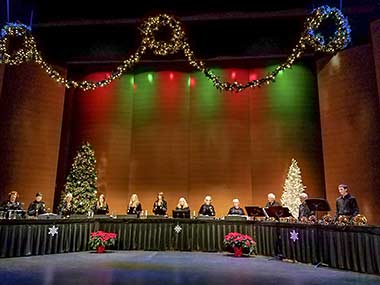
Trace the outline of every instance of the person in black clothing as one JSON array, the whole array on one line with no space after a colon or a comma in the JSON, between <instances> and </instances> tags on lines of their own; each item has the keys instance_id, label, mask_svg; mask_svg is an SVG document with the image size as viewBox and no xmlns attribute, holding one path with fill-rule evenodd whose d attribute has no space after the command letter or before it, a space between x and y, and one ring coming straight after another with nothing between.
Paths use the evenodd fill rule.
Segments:
<instances>
[{"instance_id":1,"label":"person in black clothing","mask_svg":"<svg viewBox=\"0 0 380 285\"><path fill-rule=\"evenodd\" d=\"M100 194L98 200L95 205L94 210L94 214L99 215L105 215L109 213L109 208L105 198L105 196L104 194Z\"/></svg>"},{"instance_id":2,"label":"person in black clothing","mask_svg":"<svg viewBox=\"0 0 380 285\"><path fill-rule=\"evenodd\" d=\"M307 198L308 200L308 196L306 193L302 193L299 195L301 202L301 203L299 206L299 213L298 220L302 221L301 220L302 218L306 218L307 219L312 215L314 215L314 212L311 211L305 202Z\"/></svg>"},{"instance_id":3,"label":"person in black clothing","mask_svg":"<svg viewBox=\"0 0 380 285\"><path fill-rule=\"evenodd\" d=\"M205 216L215 216L216 213L214 208L212 204L212 199L210 195L206 196L204 200L204 204L200 207L199 214Z\"/></svg>"},{"instance_id":4,"label":"person in black clothing","mask_svg":"<svg viewBox=\"0 0 380 285\"><path fill-rule=\"evenodd\" d=\"M18 201L17 200L19 196L18 192L16 191L11 191L8 195L8 201L4 202L2 206L3 210L8 211L16 210L21 211L23 210L22 204Z\"/></svg>"},{"instance_id":5,"label":"person in black clothing","mask_svg":"<svg viewBox=\"0 0 380 285\"><path fill-rule=\"evenodd\" d=\"M156 215L160 215L165 216L167 211L167 203L164 198L163 194L165 193L161 192L157 194L157 199L154 203L153 208L153 213Z\"/></svg>"},{"instance_id":6,"label":"person in black clothing","mask_svg":"<svg viewBox=\"0 0 380 285\"><path fill-rule=\"evenodd\" d=\"M280 203L276 202L275 199L276 198L275 195L276 194L270 193L268 195L268 202L267 202L265 207L268 208L270 207L281 206Z\"/></svg>"},{"instance_id":7,"label":"person in black clothing","mask_svg":"<svg viewBox=\"0 0 380 285\"><path fill-rule=\"evenodd\" d=\"M21 202L17 201L19 195L17 191L11 191L8 195L8 200L1 205L1 210L5 213L5 217L10 218L24 218L25 216L25 211L23 210L23 206Z\"/></svg>"},{"instance_id":8,"label":"person in black clothing","mask_svg":"<svg viewBox=\"0 0 380 285\"><path fill-rule=\"evenodd\" d=\"M190 209L186 200L184 197L181 197L179 200L177 205L175 211L173 211L173 217L176 218L190 218Z\"/></svg>"},{"instance_id":9,"label":"person in black clothing","mask_svg":"<svg viewBox=\"0 0 380 285\"><path fill-rule=\"evenodd\" d=\"M233 207L230 208L228 214L229 215L244 215L244 210L240 207L240 203L239 199L233 199Z\"/></svg>"},{"instance_id":10,"label":"person in black clothing","mask_svg":"<svg viewBox=\"0 0 380 285\"><path fill-rule=\"evenodd\" d=\"M178 202L177 207L176 205L176 210L185 210L190 211L190 209L186 200L184 197L181 197Z\"/></svg>"},{"instance_id":11,"label":"person in black clothing","mask_svg":"<svg viewBox=\"0 0 380 285\"><path fill-rule=\"evenodd\" d=\"M336 200L336 213L334 219L335 222L341 215L348 216L352 218L359 214L359 208L355 197L351 195L348 191L348 186L345 184L340 184L338 187L339 192L341 196Z\"/></svg>"},{"instance_id":12,"label":"person in black clothing","mask_svg":"<svg viewBox=\"0 0 380 285\"><path fill-rule=\"evenodd\" d=\"M132 194L130 200L127 211L127 214L134 215L138 214L137 215L139 218L142 211L142 206L137 195L138 194Z\"/></svg>"},{"instance_id":13,"label":"person in black clothing","mask_svg":"<svg viewBox=\"0 0 380 285\"><path fill-rule=\"evenodd\" d=\"M58 211L59 214L63 216L69 216L73 214L74 212L74 208L72 202L73 197L71 193L67 193L65 197L65 199Z\"/></svg>"},{"instance_id":14,"label":"person in black clothing","mask_svg":"<svg viewBox=\"0 0 380 285\"><path fill-rule=\"evenodd\" d=\"M43 193L39 192L37 194L36 192L35 200L32 202L30 204L28 208L27 214L30 216L34 216L36 217L41 214L45 214L47 212L45 202L42 201L42 194Z\"/></svg>"}]
</instances>

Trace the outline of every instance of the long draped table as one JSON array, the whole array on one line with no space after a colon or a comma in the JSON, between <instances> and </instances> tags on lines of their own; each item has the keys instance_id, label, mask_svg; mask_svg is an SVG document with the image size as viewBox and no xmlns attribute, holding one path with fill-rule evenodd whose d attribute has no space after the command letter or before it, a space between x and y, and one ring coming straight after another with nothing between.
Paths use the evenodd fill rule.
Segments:
<instances>
[{"instance_id":1,"label":"long draped table","mask_svg":"<svg viewBox=\"0 0 380 285\"><path fill-rule=\"evenodd\" d=\"M11 257L63 253L89 250L88 243L91 232L99 230L118 233L118 238L114 247L115 250L170 250L219 252L224 250L223 241L224 236L230 232L238 232L251 235L257 241L257 251L258 255L273 256L280 251L285 258L296 260L300 262L316 264L321 262L331 267L374 274L380 274L380 227L372 226L359 226L313 225L266 222L186 219L105 219L73 219L51 220L0 220L0 257ZM49 230L54 232L53 227L57 228L57 234L49 234ZM293 230L297 239L291 240L291 234Z\"/></svg>"}]
</instances>

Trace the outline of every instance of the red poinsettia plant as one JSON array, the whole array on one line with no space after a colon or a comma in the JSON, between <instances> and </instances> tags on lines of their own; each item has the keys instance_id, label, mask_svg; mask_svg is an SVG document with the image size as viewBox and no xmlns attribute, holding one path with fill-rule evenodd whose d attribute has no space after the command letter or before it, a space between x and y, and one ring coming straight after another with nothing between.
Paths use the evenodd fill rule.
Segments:
<instances>
[{"instance_id":1,"label":"red poinsettia plant","mask_svg":"<svg viewBox=\"0 0 380 285\"><path fill-rule=\"evenodd\" d=\"M226 250L231 251L233 251L235 247L236 248L241 248L243 252L252 255L256 254L256 243L253 239L253 238L248 235L243 234L236 232L230 232L229 234L225 235L224 240L224 244L226 248Z\"/></svg>"},{"instance_id":2,"label":"red poinsettia plant","mask_svg":"<svg viewBox=\"0 0 380 285\"><path fill-rule=\"evenodd\" d=\"M117 235L116 233L105 232L103 231L95 231L97 232L92 232L90 236L89 245L92 249L97 249L95 248L102 247L111 246L115 244L115 242Z\"/></svg>"}]
</instances>

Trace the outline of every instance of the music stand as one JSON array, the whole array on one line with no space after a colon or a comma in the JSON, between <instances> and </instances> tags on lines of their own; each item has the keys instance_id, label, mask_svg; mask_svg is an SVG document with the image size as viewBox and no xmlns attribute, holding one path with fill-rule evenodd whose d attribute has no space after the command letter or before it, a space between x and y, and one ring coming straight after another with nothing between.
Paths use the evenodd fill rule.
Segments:
<instances>
[{"instance_id":1,"label":"music stand","mask_svg":"<svg viewBox=\"0 0 380 285\"><path fill-rule=\"evenodd\" d=\"M267 214L269 217L273 217L277 219L275 220L279 220L281 216L282 217L290 217L291 215L291 214L288 207L276 206L272 206L274 207L270 207L263 209Z\"/></svg>"},{"instance_id":2,"label":"music stand","mask_svg":"<svg viewBox=\"0 0 380 285\"><path fill-rule=\"evenodd\" d=\"M290 212L289 213L289 208L280 206L272 206L274 207L263 208L264 212L266 212L269 217L273 217L278 221L279 221L281 217L288 217L292 216ZM279 226L276 226L276 231L275 250L275 256L269 260L274 259L283 260L284 257L282 245L282 240L280 231Z\"/></svg>"},{"instance_id":3,"label":"music stand","mask_svg":"<svg viewBox=\"0 0 380 285\"><path fill-rule=\"evenodd\" d=\"M190 210L173 210L172 213L173 218L185 218L189 219L190 217Z\"/></svg>"},{"instance_id":4,"label":"music stand","mask_svg":"<svg viewBox=\"0 0 380 285\"><path fill-rule=\"evenodd\" d=\"M330 206L327 200L322 198L313 198L311 199L307 199L305 200L306 204L310 210L310 211L315 212L315 214L318 221L318 211L325 211L327 212L331 210Z\"/></svg>"},{"instance_id":5,"label":"music stand","mask_svg":"<svg viewBox=\"0 0 380 285\"><path fill-rule=\"evenodd\" d=\"M310 211L314 211L317 219L318 221L318 211L327 211L327 212L331 210L330 206L327 200L322 198L314 198L310 199L306 199L305 201L307 206L309 207ZM319 227L316 227L316 231L317 241L316 246L317 244L317 250L316 252L320 253L320 244L321 240L322 240L320 236ZM313 267L317 268L321 265L327 265L325 264L324 264L321 257L320 257L318 263Z\"/></svg>"},{"instance_id":6,"label":"music stand","mask_svg":"<svg viewBox=\"0 0 380 285\"><path fill-rule=\"evenodd\" d=\"M246 206L245 208L248 216L253 217L253 221L255 221L255 218L258 217L266 217L268 216L265 211L264 211L262 207L254 206Z\"/></svg>"}]
</instances>

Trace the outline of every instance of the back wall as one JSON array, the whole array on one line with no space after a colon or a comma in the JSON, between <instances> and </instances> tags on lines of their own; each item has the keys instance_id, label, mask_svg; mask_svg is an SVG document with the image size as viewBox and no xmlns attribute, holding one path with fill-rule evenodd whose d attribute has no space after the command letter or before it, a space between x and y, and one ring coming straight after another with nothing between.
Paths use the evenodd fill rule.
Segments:
<instances>
[{"instance_id":1,"label":"back wall","mask_svg":"<svg viewBox=\"0 0 380 285\"><path fill-rule=\"evenodd\" d=\"M220 92L200 73L189 73L170 70L155 72L144 72L126 75L109 86L85 93L81 91L69 92L66 97L58 175L58 190L63 189L64 180L76 151L82 142L88 140L94 147L97 159L99 191L106 194L112 213L125 213L131 193L138 193L144 209L151 213L157 192L164 191L170 210L174 208L180 196L188 198L192 210L198 210L206 194L212 194L218 217L226 214L233 198L239 197L243 205L265 205L267 193L274 192L280 198L284 181L292 158L297 159L301 168L304 182L311 196L325 197L319 107L315 75L307 64L300 64L278 77L276 83L257 90L248 90L238 94ZM215 69L223 79L245 81L266 74L273 66L254 69ZM107 73L86 74L85 79L102 79Z\"/></svg>"}]
</instances>

